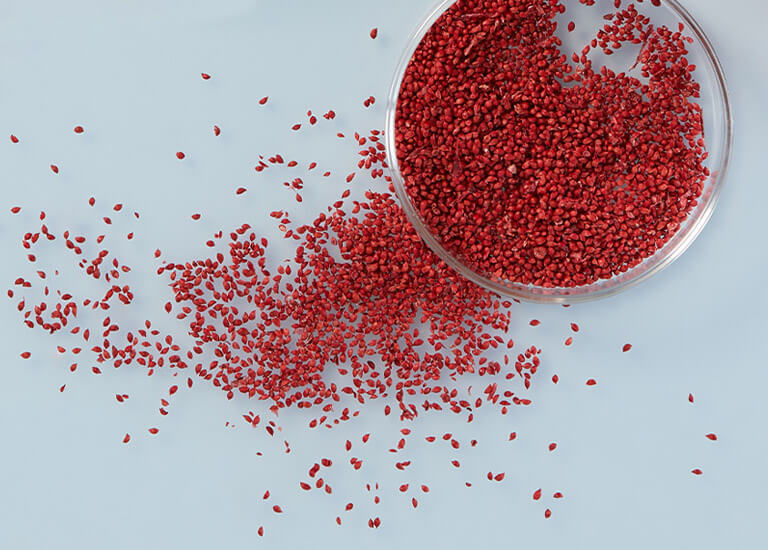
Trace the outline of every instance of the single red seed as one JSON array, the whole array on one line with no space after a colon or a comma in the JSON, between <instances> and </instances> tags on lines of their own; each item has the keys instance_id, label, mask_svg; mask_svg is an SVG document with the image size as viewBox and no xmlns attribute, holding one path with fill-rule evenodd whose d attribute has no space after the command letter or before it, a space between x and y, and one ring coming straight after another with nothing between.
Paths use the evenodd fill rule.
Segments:
<instances>
[{"instance_id":1,"label":"single red seed","mask_svg":"<svg viewBox=\"0 0 768 550\"><path fill-rule=\"evenodd\" d=\"M201 75L202 79L207 80L208 80L212 77L209 74L205 73L201 73Z\"/></svg>"},{"instance_id":2,"label":"single red seed","mask_svg":"<svg viewBox=\"0 0 768 550\"><path fill-rule=\"evenodd\" d=\"M623 352L627 352L631 350L632 349L632 345L630 344L625 344L622 349Z\"/></svg>"},{"instance_id":3,"label":"single red seed","mask_svg":"<svg viewBox=\"0 0 768 550\"><path fill-rule=\"evenodd\" d=\"M259 537L263 537L264 533L264 529L263 526L259 526L257 533Z\"/></svg>"},{"instance_id":4,"label":"single red seed","mask_svg":"<svg viewBox=\"0 0 768 550\"><path fill-rule=\"evenodd\" d=\"M16 214L20 212L21 211L21 207L17 206L15 206L10 209L11 213Z\"/></svg>"},{"instance_id":5,"label":"single red seed","mask_svg":"<svg viewBox=\"0 0 768 550\"><path fill-rule=\"evenodd\" d=\"M11 142L14 143L19 143L19 137L18 139L16 135L11 134L10 137Z\"/></svg>"},{"instance_id":6,"label":"single red seed","mask_svg":"<svg viewBox=\"0 0 768 550\"><path fill-rule=\"evenodd\" d=\"M160 429L152 427L154 428L149 428L149 433L154 435L158 433Z\"/></svg>"},{"instance_id":7,"label":"single red seed","mask_svg":"<svg viewBox=\"0 0 768 550\"><path fill-rule=\"evenodd\" d=\"M548 447L550 452L555 450L557 448L557 444L553 442L554 443L550 443Z\"/></svg>"},{"instance_id":8,"label":"single red seed","mask_svg":"<svg viewBox=\"0 0 768 550\"><path fill-rule=\"evenodd\" d=\"M372 39L376 39L378 35L378 30L377 28L373 28L370 32L370 38Z\"/></svg>"},{"instance_id":9,"label":"single red seed","mask_svg":"<svg viewBox=\"0 0 768 550\"><path fill-rule=\"evenodd\" d=\"M261 105L265 105L269 99L267 95L267 97L263 97L263 98L259 100L259 104Z\"/></svg>"},{"instance_id":10,"label":"single red seed","mask_svg":"<svg viewBox=\"0 0 768 550\"><path fill-rule=\"evenodd\" d=\"M597 384L596 380L592 379L588 379L586 383L587 386L593 386Z\"/></svg>"},{"instance_id":11,"label":"single red seed","mask_svg":"<svg viewBox=\"0 0 768 550\"><path fill-rule=\"evenodd\" d=\"M568 32L573 32L575 29L575 22L572 21L568 23Z\"/></svg>"},{"instance_id":12,"label":"single red seed","mask_svg":"<svg viewBox=\"0 0 768 550\"><path fill-rule=\"evenodd\" d=\"M75 126L73 131L77 134L81 134L84 132L84 128L83 127L78 125L79 126Z\"/></svg>"},{"instance_id":13,"label":"single red seed","mask_svg":"<svg viewBox=\"0 0 768 550\"><path fill-rule=\"evenodd\" d=\"M276 505L273 506L273 511L276 513L282 513L283 511L281 507L282 506Z\"/></svg>"},{"instance_id":14,"label":"single red seed","mask_svg":"<svg viewBox=\"0 0 768 550\"><path fill-rule=\"evenodd\" d=\"M533 500L538 500L540 499L542 494L542 490L541 489L537 489L533 494Z\"/></svg>"},{"instance_id":15,"label":"single red seed","mask_svg":"<svg viewBox=\"0 0 768 550\"><path fill-rule=\"evenodd\" d=\"M691 471L694 475L702 475L703 473L704 472L700 469L696 468Z\"/></svg>"},{"instance_id":16,"label":"single red seed","mask_svg":"<svg viewBox=\"0 0 768 550\"><path fill-rule=\"evenodd\" d=\"M529 324L534 327L540 325L540 321L536 319L532 320L531 320Z\"/></svg>"},{"instance_id":17,"label":"single red seed","mask_svg":"<svg viewBox=\"0 0 768 550\"><path fill-rule=\"evenodd\" d=\"M239 187L236 191L237 196L238 195L241 195L247 191L247 189L243 187Z\"/></svg>"},{"instance_id":18,"label":"single red seed","mask_svg":"<svg viewBox=\"0 0 768 550\"><path fill-rule=\"evenodd\" d=\"M179 151L177 152L176 153L176 158L180 160L183 160L185 157L186 156L184 152Z\"/></svg>"},{"instance_id":19,"label":"single red seed","mask_svg":"<svg viewBox=\"0 0 768 550\"><path fill-rule=\"evenodd\" d=\"M512 441L516 439L517 437L517 436L516 432L512 432L509 434L509 438L508 441Z\"/></svg>"},{"instance_id":20,"label":"single red seed","mask_svg":"<svg viewBox=\"0 0 768 550\"><path fill-rule=\"evenodd\" d=\"M578 324L575 323L571 323L571 330L574 332L578 333L580 329Z\"/></svg>"},{"instance_id":21,"label":"single red seed","mask_svg":"<svg viewBox=\"0 0 768 550\"><path fill-rule=\"evenodd\" d=\"M551 517L552 513L550 509L546 509L544 513L545 518L549 519Z\"/></svg>"},{"instance_id":22,"label":"single red seed","mask_svg":"<svg viewBox=\"0 0 768 550\"><path fill-rule=\"evenodd\" d=\"M553 498L558 499L559 499L563 498L563 494L560 492L556 492L553 494Z\"/></svg>"},{"instance_id":23,"label":"single red seed","mask_svg":"<svg viewBox=\"0 0 768 550\"><path fill-rule=\"evenodd\" d=\"M50 167L51 171L56 174L60 173L59 172L59 168L57 165L53 164L51 164Z\"/></svg>"},{"instance_id":24,"label":"single red seed","mask_svg":"<svg viewBox=\"0 0 768 550\"><path fill-rule=\"evenodd\" d=\"M123 439L123 443L126 444L131 440L131 438L130 434L126 433Z\"/></svg>"},{"instance_id":25,"label":"single red seed","mask_svg":"<svg viewBox=\"0 0 768 550\"><path fill-rule=\"evenodd\" d=\"M221 132L219 126L215 125L213 127L214 134L215 136L219 136Z\"/></svg>"},{"instance_id":26,"label":"single red seed","mask_svg":"<svg viewBox=\"0 0 768 550\"><path fill-rule=\"evenodd\" d=\"M706 435L707 438L713 441L717 441L717 435L713 433L710 433Z\"/></svg>"},{"instance_id":27,"label":"single red seed","mask_svg":"<svg viewBox=\"0 0 768 550\"><path fill-rule=\"evenodd\" d=\"M694 398L692 393L689 393L688 397L688 401L691 403L694 403Z\"/></svg>"},{"instance_id":28,"label":"single red seed","mask_svg":"<svg viewBox=\"0 0 768 550\"><path fill-rule=\"evenodd\" d=\"M552 377L552 382L556 384L558 383L559 379L558 375L556 374L555 373Z\"/></svg>"}]
</instances>

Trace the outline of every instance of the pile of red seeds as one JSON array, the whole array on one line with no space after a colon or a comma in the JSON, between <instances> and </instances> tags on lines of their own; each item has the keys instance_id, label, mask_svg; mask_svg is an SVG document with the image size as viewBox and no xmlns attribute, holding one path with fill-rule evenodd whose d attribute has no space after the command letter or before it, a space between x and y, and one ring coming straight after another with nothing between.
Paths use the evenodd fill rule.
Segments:
<instances>
[{"instance_id":1,"label":"pile of red seeds","mask_svg":"<svg viewBox=\"0 0 768 550\"><path fill-rule=\"evenodd\" d=\"M108 243L134 237L111 234L112 217L125 216L138 225L140 216L119 203L102 208L92 196L87 203L106 230L94 238L63 227L54 230L45 212L39 213L39 227L22 235L21 243L32 266L52 247L61 246L72 252L73 264L98 288L93 295L77 296L59 284L64 265L50 273L35 268L36 278L18 277L7 294L27 325L58 336L57 353L73 357L68 369L73 374L83 362L98 376L104 367L141 367L148 376L164 366L188 377L170 386L160 402L159 415L166 416L179 389L192 386L194 375L222 389L229 399L255 398L265 402L275 416L281 407L318 408L321 412L309 421L309 428L330 427L358 415L354 408L372 399L382 399L387 416L394 405L401 420L411 420L422 411L448 410L473 421L473 411L489 402L506 414L510 406L531 404L525 395L540 364L537 346L518 351L510 336L511 304L459 277L424 245L394 197L380 130L354 136L360 158L357 168L386 183L376 190L349 189L309 223L295 225L286 211L274 211L271 215L285 239L295 242L294 254L279 261L267 261L269 241L247 223L205 241L212 254L196 260L165 261L159 248L152 254L159 274L173 291L164 311L182 322L185 335L161 334L148 319L139 326L123 326L135 298L128 279L132 269L109 251ZM506 1L500 2L459 2L428 36L427 45L447 21L456 23L456 31L445 36L450 41L472 35L462 52L489 52L491 31L505 37L496 24L525 5L527 17L517 21L542 42L518 46L533 56L545 43L544 57L554 55L551 16L562 9L557 4ZM590 89L590 103L609 91L637 103L637 111L654 124L661 111L639 105L617 75L591 73L587 60L584 69L572 78L566 68L555 77ZM628 19L644 37L648 55L677 55L678 38L647 29L648 21L619 14L616 21ZM425 151L413 151L402 169L422 181L440 182L437 160ZM519 95L532 125L523 132L533 132L542 109L555 108L533 81ZM324 457L310 467L300 489L334 494L326 471L334 462ZM478 148L478 133L469 131L462 159L474 159L472 174L495 159ZM498 195L481 181L473 180L462 189L484 208ZM521 178L542 177L552 164L514 159ZM281 427L251 410L242 416L248 425L262 428L272 438ZM257 174L274 165L294 169L299 165L277 154L258 159ZM451 211L440 206L449 189L436 186L429 212L446 216ZM596 263L614 261L618 248L584 249ZM457 382L464 375L487 376L489 381L478 393ZM428 443L442 442L455 450L468 446L456 435L425 436ZM474 97L476 118L452 115L475 124L486 114L477 101L479 85L459 106ZM298 176L283 184L301 204L304 181ZM571 229L594 202L567 219L561 216L553 226ZM396 455L405 449L411 429L404 427L390 452ZM692 174L703 158L701 144L692 153L684 145ZM428 485L401 483L397 492L429 494ZM571 238L571 247L587 246L584 236L606 239L579 226L579 238ZM546 205L556 188L538 198L542 216L557 212ZM607 167L609 151L586 162L593 167ZM502 483L508 474L497 470L484 475L490 483ZM376 505L380 504L379 483L365 484ZM407 472L412 460L395 457L394 469ZM357 455L350 455L348 467L357 472L365 462ZM672 118L682 127L700 115L694 107L688 118ZM650 57L641 65L656 76L658 69ZM452 223L468 231L471 220L460 218ZM688 71L679 80L696 93ZM599 194L580 192L579 197L606 198L609 190ZM601 130L598 122L580 118L587 128ZM490 262L492 248L474 250ZM674 138L649 125L659 140ZM323 122L308 111L309 128ZM381 526L380 516L368 518L369 528ZM548 151L543 141L525 151ZM398 136L399 151L408 146L402 132ZM331 109L322 117L330 123L337 115ZM13 206L12 215L28 215L20 206ZM125 403L131 396L118 392L116 402ZM364 99L366 109L375 106L374 96ZM410 494L409 507L418 508L419 500ZM667 37L665 51L654 36ZM598 188L598 180L585 175L585 181ZM161 431L153 425L146 430L152 437ZM343 451L351 453L354 445L346 440ZM274 503L272 512L282 514L283 506ZM533 500L542 500L542 489L535 490ZM349 513L355 506L349 501L342 510ZM291 452L289 441L283 440L285 454ZM460 460L452 459L451 467L462 468ZM547 451L555 452L559 445L552 441ZM241 197L248 189L239 187L234 193ZM128 445L132 438L127 432L121 442ZM648 230L639 220L634 230ZM516 431L503 438L514 442ZM459 177L454 160L450 172ZM438 106L428 114L439 117ZM410 101L424 100L418 93ZM564 498L559 490L551 498ZM345 181L353 183L355 171Z\"/></svg>"},{"instance_id":2,"label":"pile of red seeds","mask_svg":"<svg viewBox=\"0 0 768 550\"><path fill-rule=\"evenodd\" d=\"M695 102L700 88L692 76L696 66L688 64L684 26L674 30L653 24L631 4L623 10L619 0L594 38L579 52L563 52L555 18L566 13L566 3L547 0L457 0L430 29L410 61L399 93L396 122L397 155L405 187L421 218L447 250L486 277L546 287L570 287L588 284L627 271L655 253L681 226L701 195L703 183L708 176L701 107ZM636 48L636 63L618 74L606 67L594 69L592 57L612 54L620 48Z\"/></svg>"}]
</instances>

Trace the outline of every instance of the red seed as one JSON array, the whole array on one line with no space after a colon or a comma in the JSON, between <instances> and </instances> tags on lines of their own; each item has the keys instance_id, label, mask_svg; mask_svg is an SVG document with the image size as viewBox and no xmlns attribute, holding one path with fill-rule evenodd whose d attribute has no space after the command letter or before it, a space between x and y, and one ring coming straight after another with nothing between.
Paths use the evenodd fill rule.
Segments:
<instances>
[{"instance_id":1,"label":"red seed","mask_svg":"<svg viewBox=\"0 0 768 550\"><path fill-rule=\"evenodd\" d=\"M259 104L261 105L265 105L269 99L267 95L267 97L263 97L263 98L259 100Z\"/></svg>"},{"instance_id":2,"label":"red seed","mask_svg":"<svg viewBox=\"0 0 768 550\"><path fill-rule=\"evenodd\" d=\"M415 497L413 498L412 499L412 504L413 508L417 508L418 506L418 501Z\"/></svg>"},{"instance_id":3,"label":"red seed","mask_svg":"<svg viewBox=\"0 0 768 550\"><path fill-rule=\"evenodd\" d=\"M558 499L559 499L563 498L563 494L560 492L556 492L553 494L553 498Z\"/></svg>"},{"instance_id":4,"label":"red seed","mask_svg":"<svg viewBox=\"0 0 768 550\"><path fill-rule=\"evenodd\" d=\"M517 436L516 432L512 432L509 434L509 438L508 441L512 441L516 439L517 437Z\"/></svg>"},{"instance_id":5,"label":"red seed","mask_svg":"<svg viewBox=\"0 0 768 550\"><path fill-rule=\"evenodd\" d=\"M59 169L57 165L51 163L50 168L53 173L57 174L59 173Z\"/></svg>"},{"instance_id":6,"label":"red seed","mask_svg":"<svg viewBox=\"0 0 768 550\"><path fill-rule=\"evenodd\" d=\"M15 206L10 209L10 210L12 214L17 214L21 211L21 207L17 206Z\"/></svg>"},{"instance_id":7,"label":"red seed","mask_svg":"<svg viewBox=\"0 0 768 550\"><path fill-rule=\"evenodd\" d=\"M538 500L540 499L542 494L542 490L541 489L537 489L533 494L533 500Z\"/></svg>"},{"instance_id":8,"label":"red seed","mask_svg":"<svg viewBox=\"0 0 768 550\"><path fill-rule=\"evenodd\" d=\"M555 450L557 448L557 444L553 442L554 443L550 443L548 447L550 452Z\"/></svg>"},{"instance_id":9,"label":"red seed","mask_svg":"<svg viewBox=\"0 0 768 550\"><path fill-rule=\"evenodd\" d=\"M259 537L263 537L264 533L264 529L263 526L259 526L257 533Z\"/></svg>"},{"instance_id":10,"label":"red seed","mask_svg":"<svg viewBox=\"0 0 768 550\"><path fill-rule=\"evenodd\" d=\"M207 80L208 80L212 77L209 74L205 73L201 73L201 75L202 79Z\"/></svg>"},{"instance_id":11,"label":"red seed","mask_svg":"<svg viewBox=\"0 0 768 550\"><path fill-rule=\"evenodd\" d=\"M626 353L632 349L632 345L630 344L625 344L622 349L622 351Z\"/></svg>"},{"instance_id":12,"label":"red seed","mask_svg":"<svg viewBox=\"0 0 768 550\"><path fill-rule=\"evenodd\" d=\"M185 153L180 151L179 150L176 154L177 159L182 160L185 158Z\"/></svg>"},{"instance_id":13,"label":"red seed","mask_svg":"<svg viewBox=\"0 0 768 550\"><path fill-rule=\"evenodd\" d=\"M154 435L158 433L159 431L159 429L152 427L154 428L149 428L149 433Z\"/></svg>"},{"instance_id":14,"label":"red seed","mask_svg":"<svg viewBox=\"0 0 768 550\"><path fill-rule=\"evenodd\" d=\"M545 518L548 519L551 517L552 513L550 509L546 509L544 513Z\"/></svg>"},{"instance_id":15,"label":"red seed","mask_svg":"<svg viewBox=\"0 0 768 550\"><path fill-rule=\"evenodd\" d=\"M596 380L592 379L588 379L586 383L587 386L593 386L597 384Z\"/></svg>"},{"instance_id":16,"label":"red seed","mask_svg":"<svg viewBox=\"0 0 768 550\"><path fill-rule=\"evenodd\" d=\"M573 338L572 337L568 337L565 341L565 346L571 346L573 342Z\"/></svg>"},{"instance_id":17,"label":"red seed","mask_svg":"<svg viewBox=\"0 0 768 550\"><path fill-rule=\"evenodd\" d=\"M84 128L83 127L78 125L74 127L74 132L77 134L81 134L84 132Z\"/></svg>"},{"instance_id":18,"label":"red seed","mask_svg":"<svg viewBox=\"0 0 768 550\"><path fill-rule=\"evenodd\" d=\"M693 394L689 393L688 397L688 401L691 403L694 403L694 399Z\"/></svg>"},{"instance_id":19,"label":"red seed","mask_svg":"<svg viewBox=\"0 0 768 550\"><path fill-rule=\"evenodd\" d=\"M215 125L213 127L214 134L215 136L219 136L221 132L219 126Z\"/></svg>"},{"instance_id":20,"label":"red seed","mask_svg":"<svg viewBox=\"0 0 768 550\"><path fill-rule=\"evenodd\" d=\"M239 187L236 191L237 196L238 195L241 195L247 191L247 189L243 187Z\"/></svg>"},{"instance_id":21,"label":"red seed","mask_svg":"<svg viewBox=\"0 0 768 550\"><path fill-rule=\"evenodd\" d=\"M281 513L283 512L282 508L278 505L274 505L273 508L272 508L275 513Z\"/></svg>"},{"instance_id":22,"label":"red seed","mask_svg":"<svg viewBox=\"0 0 768 550\"><path fill-rule=\"evenodd\" d=\"M131 438L130 434L126 433L123 439L123 443L126 444L131 440Z\"/></svg>"},{"instance_id":23,"label":"red seed","mask_svg":"<svg viewBox=\"0 0 768 550\"><path fill-rule=\"evenodd\" d=\"M370 32L370 38L372 39L376 39L378 35L378 30L377 28L373 28Z\"/></svg>"},{"instance_id":24,"label":"red seed","mask_svg":"<svg viewBox=\"0 0 768 550\"><path fill-rule=\"evenodd\" d=\"M556 384L558 383L559 379L558 375L556 374L555 373L552 377L552 382Z\"/></svg>"},{"instance_id":25,"label":"red seed","mask_svg":"<svg viewBox=\"0 0 768 550\"><path fill-rule=\"evenodd\" d=\"M19 137L18 139L15 135L11 134L10 137L11 142L14 143L19 143Z\"/></svg>"},{"instance_id":26,"label":"red seed","mask_svg":"<svg viewBox=\"0 0 768 550\"><path fill-rule=\"evenodd\" d=\"M430 491L429 487L425 485L421 485L421 489L424 493L428 493Z\"/></svg>"},{"instance_id":27,"label":"red seed","mask_svg":"<svg viewBox=\"0 0 768 550\"><path fill-rule=\"evenodd\" d=\"M703 473L704 472L700 469L696 468L691 471L694 475L702 475Z\"/></svg>"},{"instance_id":28,"label":"red seed","mask_svg":"<svg viewBox=\"0 0 768 550\"><path fill-rule=\"evenodd\" d=\"M28 352L23 352L19 355L24 359L26 359L30 358L31 354L31 353L27 351Z\"/></svg>"},{"instance_id":29,"label":"red seed","mask_svg":"<svg viewBox=\"0 0 768 550\"><path fill-rule=\"evenodd\" d=\"M529 324L534 327L540 325L540 321L536 319L532 320L531 320Z\"/></svg>"},{"instance_id":30,"label":"red seed","mask_svg":"<svg viewBox=\"0 0 768 550\"><path fill-rule=\"evenodd\" d=\"M571 323L571 330L574 332L578 333L580 329L578 324L575 323Z\"/></svg>"},{"instance_id":31,"label":"red seed","mask_svg":"<svg viewBox=\"0 0 768 550\"><path fill-rule=\"evenodd\" d=\"M710 433L706 435L707 438L713 441L717 441L717 435L713 433Z\"/></svg>"},{"instance_id":32,"label":"red seed","mask_svg":"<svg viewBox=\"0 0 768 550\"><path fill-rule=\"evenodd\" d=\"M575 29L575 22L572 21L568 23L568 32L573 32Z\"/></svg>"}]
</instances>

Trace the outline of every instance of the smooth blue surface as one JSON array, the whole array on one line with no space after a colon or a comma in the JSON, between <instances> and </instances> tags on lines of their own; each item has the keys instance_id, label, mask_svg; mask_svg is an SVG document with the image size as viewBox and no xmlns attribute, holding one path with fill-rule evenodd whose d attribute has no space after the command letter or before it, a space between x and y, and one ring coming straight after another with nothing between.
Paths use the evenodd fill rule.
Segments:
<instances>
[{"instance_id":1,"label":"smooth blue surface","mask_svg":"<svg viewBox=\"0 0 768 550\"><path fill-rule=\"evenodd\" d=\"M73 376L66 368L74 359L56 354L57 340L23 327L12 302L0 310L3 357L0 384L0 549L311 548L566 548L571 549L758 548L764 545L768 454L765 351L767 296L765 148L768 72L761 38L768 5L757 0L692 0L685 3L711 37L726 69L735 110L736 140L728 183L711 224L683 257L656 278L617 298L569 309L528 305L515 306L515 341L544 348L542 371L531 392L536 404L501 417L483 408L472 425L448 414L419 421L405 453L415 464L405 473L396 472L387 449L396 443L398 425L373 406L343 429L306 433L307 418L295 410L280 417L283 438L244 428L239 415L261 405L224 398L223 393L200 382L176 395L167 418L156 411L170 384L184 381L160 370L151 379L136 369L111 369L100 377L89 374L86 361ZM342 179L357 163L355 144L331 136L384 126L384 97L401 49L432 0L237 1L5 1L0 8L0 234L3 244L0 281L9 285L19 275L35 277L19 244L21 235L38 227L37 210L45 209L52 231L103 233L102 215L116 218L109 234L137 233L134 242L113 238L109 249L135 268L129 279L139 299L123 326L137 325L150 316L162 329L180 330L161 310L169 291L155 274L155 247L170 261L204 256L210 234L247 222L266 230L265 213L285 207L306 221L346 187ZM282 186L287 171L253 172L259 154L276 153L335 172L333 178L309 178L301 207ZM302 492L296 482L323 455L333 459L333 496ZM453 469L446 445L427 447L422 435L448 432L481 444L461 452L462 470ZM415 512L395 487L406 482L431 485ZM70 254L39 254L46 269L68 265L61 278L77 275ZM340 113L336 121L307 130L305 111L321 114L331 107ZM353 455L366 460L362 471L352 472L342 443L354 439ZM571 320L582 326L572 350L563 346ZM382 503L376 506L363 484L380 482ZM505 483L487 483L486 471L507 471ZM361 108L369 94L381 99L371 111ZM365 522L380 515L383 527L374 533ZM541 486L546 498L534 504L530 493ZM371 443L361 448L360 434L373 431ZM114 393L130 393L128 403L117 404ZM110 211L116 201L126 204L122 216ZM549 497L557 489L567 497L554 504ZM18 217L7 213L17 203L25 208ZM130 446L120 443L126 431L134 435ZM589 390L583 382L592 376L600 383ZM291 442L292 454L282 453L284 437ZM300 134L289 131L294 122L305 123ZM517 442L503 441L509 431L518 432ZM270 511L275 502L285 509L281 517ZM619 352L625 341L635 345L629 354ZM348 500L356 503L354 512L341 512ZM721 438L714 444L703 437L713 431ZM373 26L380 28L376 42L367 36ZM533 316L543 321L536 329L526 324ZM550 440L559 442L556 453L545 450ZM250 188L241 198L233 193L240 185ZM150 425L161 428L158 437L145 432ZM27 349L34 351L29 362L18 358ZM53 162L62 168L57 177L47 167ZM259 524L266 527L264 540L255 536ZM72 289L89 288L73 276ZM264 108L256 104L265 94L272 98ZM542 517L547 505L555 512L549 521ZM71 131L79 123L87 129L82 136ZM181 149L188 157L180 163L173 154ZM98 201L94 210L85 203L92 194ZM688 473L697 466L705 471L699 478ZM562 382L548 382L556 371Z\"/></svg>"}]
</instances>

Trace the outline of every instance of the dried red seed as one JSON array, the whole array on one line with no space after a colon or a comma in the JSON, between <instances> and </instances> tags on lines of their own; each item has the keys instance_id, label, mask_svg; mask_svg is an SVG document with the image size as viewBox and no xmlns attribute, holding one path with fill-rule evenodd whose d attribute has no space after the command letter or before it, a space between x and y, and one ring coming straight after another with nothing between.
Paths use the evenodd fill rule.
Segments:
<instances>
[{"instance_id":1,"label":"dried red seed","mask_svg":"<svg viewBox=\"0 0 768 550\"><path fill-rule=\"evenodd\" d=\"M265 105L269 99L267 95L267 97L262 97L264 98L260 99L258 103L261 105Z\"/></svg>"},{"instance_id":2,"label":"dried red seed","mask_svg":"<svg viewBox=\"0 0 768 550\"><path fill-rule=\"evenodd\" d=\"M272 508L275 513L282 513L283 511L280 505L274 505L273 508Z\"/></svg>"},{"instance_id":3,"label":"dried red seed","mask_svg":"<svg viewBox=\"0 0 768 550\"><path fill-rule=\"evenodd\" d=\"M19 137L18 139L16 135L11 134L10 137L11 142L14 143L19 143Z\"/></svg>"},{"instance_id":4,"label":"dried red seed","mask_svg":"<svg viewBox=\"0 0 768 550\"><path fill-rule=\"evenodd\" d=\"M693 394L689 393L688 397L688 401L691 403L694 403L694 399Z\"/></svg>"},{"instance_id":5,"label":"dried red seed","mask_svg":"<svg viewBox=\"0 0 768 550\"><path fill-rule=\"evenodd\" d=\"M708 433L710 434L706 434L706 437L711 440L713 441L717 441L717 435L713 433Z\"/></svg>"},{"instance_id":6,"label":"dried red seed","mask_svg":"<svg viewBox=\"0 0 768 550\"><path fill-rule=\"evenodd\" d=\"M180 151L176 152L176 157L177 159L182 160L185 158L185 154L186 153Z\"/></svg>"},{"instance_id":7,"label":"dried red seed","mask_svg":"<svg viewBox=\"0 0 768 550\"><path fill-rule=\"evenodd\" d=\"M563 494L560 492L556 492L553 494L553 498L558 499L559 499L563 498Z\"/></svg>"},{"instance_id":8,"label":"dried red seed","mask_svg":"<svg viewBox=\"0 0 768 550\"><path fill-rule=\"evenodd\" d=\"M630 344L625 344L622 349L622 351L626 353L632 349L632 345Z\"/></svg>"},{"instance_id":9,"label":"dried red seed","mask_svg":"<svg viewBox=\"0 0 768 550\"><path fill-rule=\"evenodd\" d=\"M154 428L148 428L149 433L154 435L158 433L160 429L152 427Z\"/></svg>"},{"instance_id":10,"label":"dried red seed","mask_svg":"<svg viewBox=\"0 0 768 550\"><path fill-rule=\"evenodd\" d=\"M247 191L247 189L243 187L239 187L236 191L237 196L238 195L241 195Z\"/></svg>"},{"instance_id":11,"label":"dried red seed","mask_svg":"<svg viewBox=\"0 0 768 550\"><path fill-rule=\"evenodd\" d=\"M75 126L73 131L77 134L81 134L84 132L84 128L83 127L78 125L79 126Z\"/></svg>"},{"instance_id":12,"label":"dried red seed","mask_svg":"<svg viewBox=\"0 0 768 550\"><path fill-rule=\"evenodd\" d=\"M578 324L575 323L571 323L571 330L574 332L578 333L580 329Z\"/></svg>"},{"instance_id":13,"label":"dried red seed","mask_svg":"<svg viewBox=\"0 0 768 550\"><path fill-rule=\"evenodd\" d=\"M704 472L700 469L696 468L691 471L694 475L702 475L703 473Z\"/></svg>"},{"instance_id":14,"label":"dried red seed","mask_svg":"<svg viewBox=\"0 0 768 550\"><path fill-rule=\"evenodd\" d=\"M259 537L263 537L264 533L264 529L263 526L259 526L257 533Z\"/></svg>"},{"instance_id":15,"label":"dried red seed","mask_svg":"<svg viewBox=\"0 0 768 550\"><path fill-rule=\"evenodd\" d=\"M557 448L557 444L553 442L554 443L550 443L548 447L550 452L555 450Z\"/></svg>"},{"instance_id":16,"label":"dried red seed","mask_svg":"<svg viewBox=\"0 0 768 550\"><path fill-rule=\"evenodd\" d=\"M551 517L552 513L550 509L546 509L544 513L545 518L549 519Z\"/></svg>"},{"instance_id":17,"label":"dried red seed","mask_svg":"<svg viewBox=\"0 0 768 550\"><path fill-rule=\"evenodd\" d=\"M572 21L568 23L568 32L573 32L575 29L575 22Z\"/></svg>"},{"instance_id":18,"label":"dried red seed","mask_svg":"<svg viewBox=\"0 0 768 550\"><path fill-rule=\"evenodd\" d=\"M50 168L53 173L57 174L59 173L59 169L57 165L51 163Z\"/></svg>"},{"instance_id":19,"label":"dried red seed","mask_svg":"<svg viewBox=\"0 0 768 550\"><path fill-rule=\"evenodd\" d=\"M20 212L21 211L21 207L17 206L15 206L10 209L11 213L16 214Z\"/></svg>"},{"instance_id":20,"label":"dried red seed","mask_svg":"<svg viewBox=\"0 0 768 550\"><path fill-rule=\"evenodd\" d=\"M542 490L541 489L537 489L533 494L533 500L538 500L540 499L542 494Z\"/></svg>"},{"instance_id":21,"label":"dried red seed","mask_svg":"<svg viewBox=\"0 0 768 550\"><path fill-rule=\"evenodd\" d=\"M377 28L373 28L370 32L370 38L372 39L376 39L378 35L378 30Z\"/></svg>"},{"instance_id":22,"label":"dried red seed","mask_svg":"<svg viewBox=\"0 0 768 550\"><path fill-rule=\"evenodd\" d=\"M415 497L413 498L412 499L412 504L413 508L417 508L418 506L418 501Z\"/></svg>"},{"instance_id":23,"label":"dried red seed","mask_svg":"<svg viewBox=\"0 0 768 550\"><path fill-rule=\"evenodd\" d=\"M596 380L592 379L588 379L586 383L587 386L593 386L597 384Z\"/></svg>"},{"instance_id":24,"label":"dried red seed","mask_svg":"<svg viewBox=\"0 0 768 550\"><path fill-rule=\"evenodd\" d=\"M552 382L556 384L558 383L559 379L558 375L556 374L555 373L552 377Z\"/></svg>"},{"instance_id":25,"label":"dried red seed","mask_svg":"<svg viewBox=\"0 0 768 550\"><path fill-rule=\"evenodd\" d=\"M130 441L131 437L130 434L126 433L123 439L123 443L126 444Z\"/></svg>"},{"instance_id":26,"label":"dried red seed","mask_svg":"<svg viewBox=\"0 0 768 550\"><path fill-rule=\"evenodd\" d=\"M534 327L540 325L540 321L536 319L532 320L531 320L529 324Z\"/></svg>"},{"instance_id":27,"label":"dried red seed","mask_svg":"<svg viewBox=\"0 0 768 550\"><path fill-rule=\"evenodd\" d=\"M26 359L30 358L31 354L30 352L23 352L19 355L24 359Z\"/></svg>"},{"instance_id":28,"label":"dried red seed","mask_svg":"<svg viewBox=\"0 0 768 550\"><path fill-rule=\"evenodd\" d=\"M213 127L214 134L215 136L219 136L221 132L219 126L215 125Z\"/></svg>"},{"instance_id":29,"label":"dried red seed","mask_svg":"<svg viewBox=\"0 0 768 550\"><path fill-rule=\"evenodd\" d=\"M202 79L207 80L208 80L212 77L209 74L205 73L201 73L201 75Z\"/></svg>"},{"instance_id":30,"label":"dried red seed","mask_svg":"<svg viewBox=\"0 0 768 550\"><path fill-rule=\"evenodd\" d=\"M512 441L516 439L517 437L517 436L516 432L512 432L509 434L509 438L508 441Z\"/></svg>"}]
</instances>

